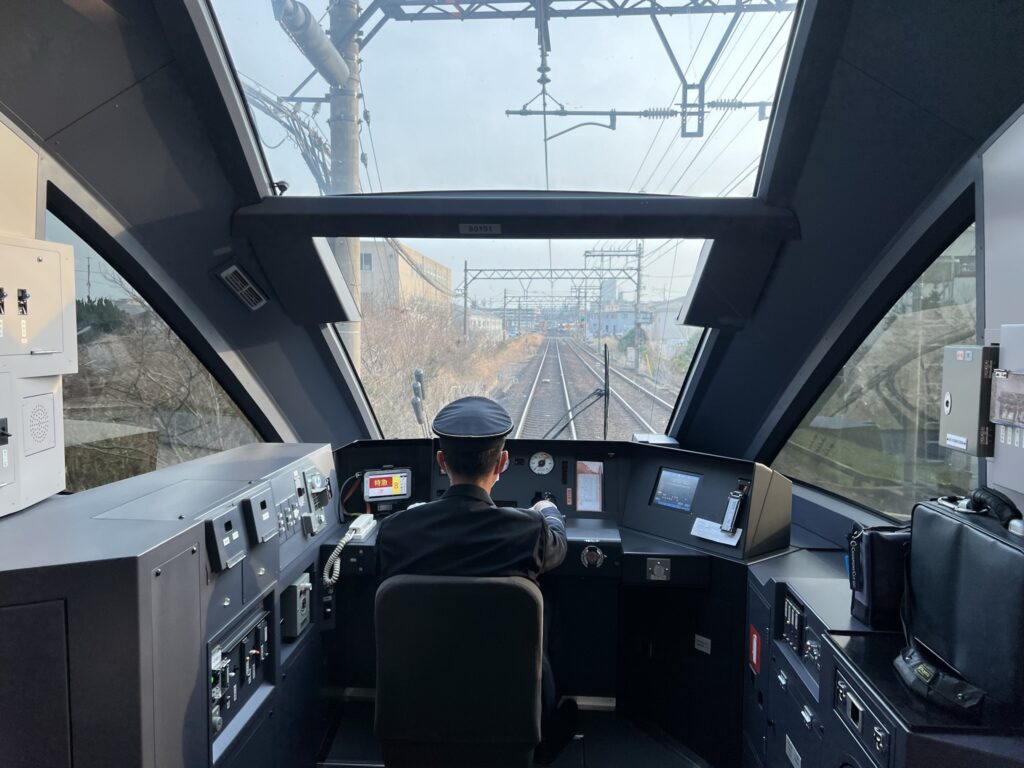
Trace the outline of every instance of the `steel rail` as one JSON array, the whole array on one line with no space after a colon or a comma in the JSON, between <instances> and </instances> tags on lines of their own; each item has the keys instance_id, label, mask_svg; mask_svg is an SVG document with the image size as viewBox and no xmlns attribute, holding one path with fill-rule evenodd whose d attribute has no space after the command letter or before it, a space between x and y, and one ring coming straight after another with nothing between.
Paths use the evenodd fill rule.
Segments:
<instances>
[{"instance_id":1,"label":"steel rail","mask_svg":"<svg viewBox=\"0 0 1024 768\"><path fill-rule=\"evenodd\" d=\"M610 371L623 379L631 386L643 393L660 405L671 411L674 409L674 404L670 403L646 388L630 377L613 366L609 365ZM598 362L602 362L599 356L590 350L584 347L577 346L573 348L581 350Z\"/></svg>"},{"instance_id":2,"label":"steel rail","mask_svg":"<svg viewBox=\"0 0 1024 768\"><path fill-rule=\"evenodd\" d=\"M556 354L562 385L563 393L567 410L566 413L569 419L568 424L572 440L576 440L577 436L572 405L568 394L567 383L560 352L560 343L557 337L554 341Z\"/></svg>"},{"instance_id":3,"label":"steel rail","mask_svg":"<svg viewBox=\"0 0 1024 768\"><path fill-rule=\"evenodd\" d=\"M544 365L550 346L551 341L547 341L535 377L529 392L521 414L520 421L514 436L516 439L520 438L525 427L536 389L542 373Z\"/></svg>"},{"instance_id":4,"label":"steel rail","mask_svg":"<svg viewBox=\"0 0 1024 768\"><path fill-rule=\"evenodd\" d=\"M647 432L654 433L658 431L653 427L613 388L609 387L609 392L626 410ZM602 384L605 378L587 362L579 352L573 347L573 351L579 360Z\"/></svg>"}]
</instances>

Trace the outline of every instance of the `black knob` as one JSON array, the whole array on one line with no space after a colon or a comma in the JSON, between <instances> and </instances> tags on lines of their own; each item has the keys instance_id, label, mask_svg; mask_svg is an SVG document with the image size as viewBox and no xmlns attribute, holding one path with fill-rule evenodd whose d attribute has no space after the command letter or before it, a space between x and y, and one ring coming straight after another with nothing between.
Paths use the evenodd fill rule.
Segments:
<instances>
[{"instance_id":1,"label":"black knob","mask_svg":"<svg viewBox=\"0 0 1024 768\"><path fill-rule=\"evenodd\" d=\"M603 564L605 560L605 555L601 549L595 545L588 545L582 550L580 558L582 565L586 568L600 568Z\"/></svg>"}]
</instances>

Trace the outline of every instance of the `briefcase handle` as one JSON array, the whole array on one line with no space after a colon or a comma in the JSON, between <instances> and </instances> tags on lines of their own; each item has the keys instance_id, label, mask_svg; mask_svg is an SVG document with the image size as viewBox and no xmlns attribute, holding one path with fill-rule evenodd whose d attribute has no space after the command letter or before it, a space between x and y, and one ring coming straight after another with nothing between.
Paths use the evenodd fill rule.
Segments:
<instances>
[{"instance_id":1,"label":"briefcase handle","mask_svg":"<svg viewBox=\"0 0 1024 768\"><path fill-rule=\"evenodd\" d=\"M1021 513L1012 500L1002 493L993 489L985 487L979 487L971 490L966 499L967 505L958 508L967 513L989 516L999 521L1005 528L1012 519L1021 518Z\"/></svg>"}]
</instances>

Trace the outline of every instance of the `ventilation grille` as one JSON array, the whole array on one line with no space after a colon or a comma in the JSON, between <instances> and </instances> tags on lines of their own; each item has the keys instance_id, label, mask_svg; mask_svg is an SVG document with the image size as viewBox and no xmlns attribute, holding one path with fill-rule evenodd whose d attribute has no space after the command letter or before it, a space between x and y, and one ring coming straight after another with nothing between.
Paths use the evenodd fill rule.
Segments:
<instances>
[{"instance_id":1,"label":"ventilation grille","mask_svg":"<svg viewBox=\"0 0 1024 768\"><path fill-rule=\"evenodd\" d=\"M234 265L222 271L220 275L225 284L229 287L248 309L254 311L267 304L267 298L238 266Z\"/></svg>"}]
</instances>

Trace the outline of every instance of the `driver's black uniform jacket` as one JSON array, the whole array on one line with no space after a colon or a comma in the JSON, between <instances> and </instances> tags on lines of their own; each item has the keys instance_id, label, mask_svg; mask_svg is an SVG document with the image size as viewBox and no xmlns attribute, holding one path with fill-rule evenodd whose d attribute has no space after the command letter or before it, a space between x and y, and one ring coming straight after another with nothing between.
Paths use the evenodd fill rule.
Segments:
<instances>
[{"instance_id":1,"label":"driver's black uniform jacket","mask_svg":"<svg viewBox=\"0 0 1024 768\"><path fill-rule=\"evenodd\" d=\"M560 565L565 558L567 545L564 521L555 505L546 506L541 510L497 507L486 491L476 485L461 484L453 486L438 500L398 512L384 519L377 528L376 549L379 579L383 580L396 574L482 577L521 576L536 582L539 575Z\"/></svg>"},{"instance_id":2,"label":"driver's black uniform jacket","mask_svg":"<svg viewBox=\"0 0 1024 768\"><path fill-rule=\"evenodd\" d=\"M547 505L540 510L497 507L485 490L473 484L459 484L451 487L440 499L392 514L379 524L376 541L377 570L381 581L396 575L425 575L483 577L521 576L536 582L539 575L560 565L566 556L567 542L564 520L555 505ZM546 652L550 607L545 599L545 624L542 704L545 717L553 711L556 696L553 677Z\"/></svg>"}]
</instances>

